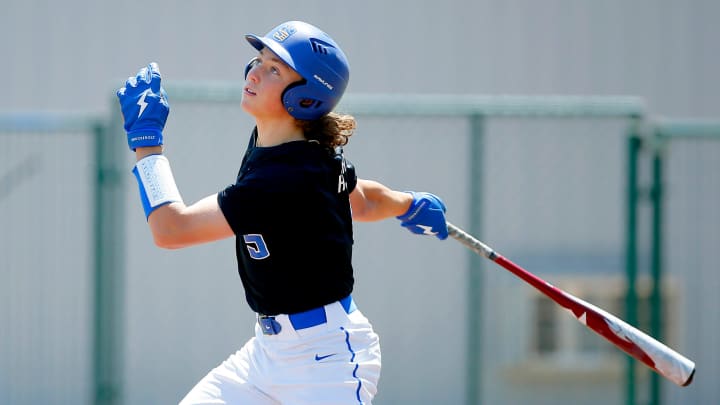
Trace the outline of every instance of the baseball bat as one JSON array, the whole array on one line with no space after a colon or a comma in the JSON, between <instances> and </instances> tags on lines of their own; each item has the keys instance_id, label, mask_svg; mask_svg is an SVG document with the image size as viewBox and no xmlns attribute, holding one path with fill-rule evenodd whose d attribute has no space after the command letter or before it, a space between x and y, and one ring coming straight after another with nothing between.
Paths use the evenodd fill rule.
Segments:
<instances>
[{"instance_id":1,"label":"baseball bat","mask_svg":"<svg viewBox=\"0 0 720 405\"><path fill-rule=\"evenodd\" d=\"M448 222L447 226L449 235L478 254L496 263L517 276L570 312L576 317L578 321L613 344L652 369L662 376L680 386L687 386L692 382L695 371L695 363L687 358L613 315L556 287L519 266L496 252L491 248L456 226Z\"/></svg>"}]
</instances>

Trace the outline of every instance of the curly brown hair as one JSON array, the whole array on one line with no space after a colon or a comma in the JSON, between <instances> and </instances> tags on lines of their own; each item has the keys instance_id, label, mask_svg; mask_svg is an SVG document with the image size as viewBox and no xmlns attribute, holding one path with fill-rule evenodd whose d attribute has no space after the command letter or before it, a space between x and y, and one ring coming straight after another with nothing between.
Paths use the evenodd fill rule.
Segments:
<instances>
[{"instance_id":1,"label":"curly brown hair","mask_svg":"<svg viewBox=\"0 0 720 405\"><path fill-rule=\"evenodd\" d=\"M318 119L312 120L296 120L297 124L303 131L306 139L319 142L322 145L332 149L344 146L348 143L350 135L352 136L356 127L356 119L351 115L331 112Z\"/></svg>"}]
</instances>

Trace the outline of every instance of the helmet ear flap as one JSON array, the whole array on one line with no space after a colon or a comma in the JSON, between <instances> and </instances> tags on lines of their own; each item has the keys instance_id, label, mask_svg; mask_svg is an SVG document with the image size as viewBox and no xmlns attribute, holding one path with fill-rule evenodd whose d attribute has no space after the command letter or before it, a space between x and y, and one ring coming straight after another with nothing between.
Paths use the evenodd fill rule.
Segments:
<instances>
[{"instance_id":1,"label":"helmet ear flap","mask_svg":"<svg viewBox=\"0 0 720 405\"><path fill-rule=\"evenodd\" d=\"M291 84L284 90L282 96L281 96L283 104L290 115L298 119L305 120L312 120L318 118L318 114L317 109L323 105L323 101L313 97L309 97L306 79Z\"/></svg>"},{"instance_id":2,"label":"helmet ear flap","mask_svg":"<svg viewBox=\"0 0 720 405\"><path fill-rule=\"evenodd\" d=\"M244 71L244 79L247 79L247 76L249 72L259 61L258 57L253 57L247 64Z\"/></svg>"}]
</instances>

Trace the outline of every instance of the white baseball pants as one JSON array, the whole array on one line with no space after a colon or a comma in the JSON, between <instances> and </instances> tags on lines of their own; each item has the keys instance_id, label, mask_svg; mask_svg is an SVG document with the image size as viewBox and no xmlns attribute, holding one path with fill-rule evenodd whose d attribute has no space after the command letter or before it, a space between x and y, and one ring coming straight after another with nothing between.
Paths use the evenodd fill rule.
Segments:
<instances>
[{"instance_id":1,"label":"white baseball pants","mask_svg":"<svg viewBox=\"0 0 720 405\"><path fill-rule=\"evenodd\" d=\"M265 335L256 323L255 335L239 350L205 376L181 401L180 405L230 404L285 405L311 404L315 405L370 404L376 393L381 367L381 355L378 337L366 317L357 309L347 315L340 302L325 305L327 323L299 330L294 329L287 315L279 315L274 318L281 326L281 331L273 335Z\"/></svg>"}]
</instances>

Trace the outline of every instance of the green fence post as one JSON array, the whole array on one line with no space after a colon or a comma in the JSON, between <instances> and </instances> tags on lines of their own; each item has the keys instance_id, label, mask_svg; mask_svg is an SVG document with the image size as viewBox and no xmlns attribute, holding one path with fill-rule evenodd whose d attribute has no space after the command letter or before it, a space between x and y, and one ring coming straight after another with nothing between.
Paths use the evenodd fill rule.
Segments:
<instances>
[{"instance_id":1,"label":"green fence post","mask_svg":"<svg viewBox=\"0 0 720 405\"><path fill-rule=\"evenodd\" d=\"M94 187L94 245L93 354L93 380L91 397L95 405L117 405L122 403L123 385L122 381L123 341L124 334L123 321L124 267L124 201L121 153L125 151L121 137L116 136L113 125L96 124L94 128L95 142L95 169L97 176Z\"/></svg>"},{"instance_id":2,"label":"green fence post","mask_svg":"<svg viewBox=\"0 0 720 405\"><path fill-rule=\"evenodd\" d=\"M482 304L483 298L483 258L471 252L467 255L469 259L468 280L468 316L469 320L467 342L468 351L467 362L466 401L468 405L473 405L481 403L480 398L482 391L482 336L483 308ZM470 194L470 232L474 235L481 235L482 224L483 160L484 117L480 114L470 115L470 182L469 186Z\"/></svg>"},{"instance_id":3,"label":"green fence post","mask_svg":"<svg viewBox=\"0 0 720 405\"><path fill-rule=\"evenodd\" d=\"M637 267L637 227L638 195L638 159L642 141L638 133L637 122L632 127L628 139L627 196L626 239L626 274L627 282L625 302L626 306L625 320L631 325L637 326L637 296L636 289ZM636 394L635 361L631 356L627 356L626 373L626 404L635 405Z\"/></svg>"},{"instance_id":4,"label":"green fence post","mask_svg":"<svg viewBox=\"0 0 720 405\"><path fill-rule=\"evenodd\" d=\"M663 225L663 155L664 141L659 130L655 133L652 163L652 185L651 189L652 221L651 285L649 314L650 318L650 334L659 341L663 341L663 330L662 319L663 313L662 290L663 265L662 261ZM650 405L661 405L661 383L660 376L656 373L651 373L650 388Z\"/></svg>"}]
</instances>

